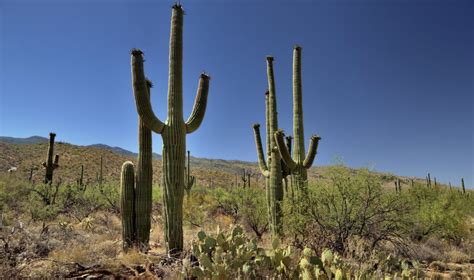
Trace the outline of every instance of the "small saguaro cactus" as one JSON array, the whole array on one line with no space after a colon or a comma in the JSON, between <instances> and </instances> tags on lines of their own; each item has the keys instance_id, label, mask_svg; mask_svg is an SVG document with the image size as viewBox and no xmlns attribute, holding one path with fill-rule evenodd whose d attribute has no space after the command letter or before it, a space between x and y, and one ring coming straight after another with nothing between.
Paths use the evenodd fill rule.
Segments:
<instances>
[{"instance_id":1,"label":"small saguaro cactus","mask_svg":"<svg viewBox=\"0 0 474 280\"><path fill-rule=\"evenodd\" d=\"M81 187L83 186L83 182L84 170L84 165L81 165L80 171L79 178L77 181L78 185Z\"/></svg>"},{"instance_id":2,"label":"small saguaro cactus","mask_svg":"<svg viewBox=\"0 0 474 280\"><path fill-rule=\"evenodd\" d=\"M123 246L124 250L125 250L134 246L136 242L136 238L135 219L136 218L134 205L135 203L135 181L134 166L132 162L128 161L122 165L121 178L121 204L122 226L122 232Z\"/></svg>"},{"instance_id":3,"label":"small saguaro cactus","mask_svg":"<svg viewBox=\"0 0 474 280\"><path fill-rule=\"evenodd\" d=\"M401 185L399 177L398 179L397 177L394 183L395 183L395 189L397 193L401 193Z\"/></svg>"},{"instance_id":4,"label":"small saguaro cactus","mask_svg":"<svg viewBox=\"0 0 474 280\"><path fill-rule=\"evenodd\" d=\"M190 196L190 192L195 182L195 177L190 175L191 170L190 163L190 152L188 149L187 154L187 167L185 167L186 178L185 179L184 186L186 193L188 197Z\"/></svg>"},{"instance_id":5,"label":"small saguaro cactus","mask_svg":"<svg viewBox=\"0 0 474 280\"><path fill-rule=\"evenodd\" d=\"M431 187L431 180L430 173L428 173L426 178L427 186L427 187Z\"/></svg>"},{"instance_id":6,"label":"small saguaro cactus","mask_svg":"<svg viewBox=\"0 0 474 280\"><path fill-rule=\"evenodd\" d=\"M101 185L102 187L103 181L103 156L101 156L100 159L100 165L99 174L97 176L97 181L100 187Z\"/></svg>"},{"instance_id":7,"label":"small saguaro cactus","mask_svg":"<svg viewBox=\"0 0 474 280\"><path fill-rule=\"evenodd\" d=\"M299 46L295 46L293 52L293 135L294 139L293 154L293 159L285 143L283 131L279 130L274 133L278 150L283 160L291 172L292 177L298 191L306 190L307 178L307 170L311 167L317 152L318 144L321 138L317 135L312 135L308 153L305 157L303 118L302 93L301 70L301 52L302 48Z\"/></svg>"},{"instance_id":8,"label":"small saguaro cactus","mask_svg":"<svg viewBox=\"0 0 474 280\"><path fill-rule=\"evenodd\" d=\"M185 123L183 116L182 69L183 35L183 18L184 12L180 4L175 4L172 8L169 63L168 98L168 115L166 121L162 122L154 113L150 101L146 96L146 84L143 64L144 60L142 51L135 49L131 51L131 58L132 78L136 107L139 115L149 129L161 135L163 141L162 164L164 237L168 253L173 254L183 251L183 220L184 174L186 151L186 135L196 131L200 126L205 115L210 77L203 72L200 76L198 90L192 113Z\"/></svg>"},{"instance_id":9,"label":"small saguaro cactus","mask_svg":"<svg viewBox=\"0 0 474 280\"><path fill-rule=\"evenodd\" d=\"M45 177L44 182L45 184L52 183L54 170L60 166L58 165L59 159L59 155L55 155L53 160L55 138L56 134L51 132L49 135L49 145L46 162L43 162L42 165L44 166L45 170Z\"/></svg>"},{"instance_id":10,"label":"small saguaro cactus","mask_svg":"<svg viewBox=\"0 0 474 280\"><path fill-rule=\"evenodd\" d=\"M263 150L260 133L260 123L253 126L258 157L259 168L266 181L266 187L267 205L270 225L274 236L281 236L281 217L282 215L281 204L283 200L282 165L281 159L276 147L275 139L273 135L278 128L276 93L274 78L273 63L273 57L267 56L267 70L268 90L265 94L266 112L266 145L267 161L265 157Z\"/></svg>"},{"instance_id":11,"label":"small saguaro cactus","mask_svg":"<svg viewBox=\"0 0 474 280\"><path fill-rule=\"evenodd\" d=\"M463 195L467 194L466 193L465 185L464 180L465 179L461 178L461 186Z\"/></svg>"}]
</instances>

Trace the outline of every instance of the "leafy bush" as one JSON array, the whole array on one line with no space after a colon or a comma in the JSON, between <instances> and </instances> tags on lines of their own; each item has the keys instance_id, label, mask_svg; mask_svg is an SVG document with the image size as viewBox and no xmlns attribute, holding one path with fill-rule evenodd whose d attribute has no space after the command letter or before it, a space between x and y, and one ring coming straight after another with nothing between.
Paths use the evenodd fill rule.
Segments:
<instances>
[{"instance_id":1,"label":"leafy bush","mask_svg":"<svg viewBox=\"0 0 474 280\"><path fill-rule=\"evenodd\" d=\"M307 246L317 251L323 248L329 248L343 254L351 238L361 238L367 241L370 245L368 249L372 250L385 240L398 244L407 227L407 221L402 217L409 211L409 207L394 193L387 193L382 189L380 180L375 176L371 175L367 170L358 170L355 176L351 176L347 169L339 167L333 167L330 171L330 181L322 182L310 187L306 196L302 197L297 201L287 201L284 205L284 222L287 235L292 238L294 244L301 248Z\"/></svg>"}]
</instances>

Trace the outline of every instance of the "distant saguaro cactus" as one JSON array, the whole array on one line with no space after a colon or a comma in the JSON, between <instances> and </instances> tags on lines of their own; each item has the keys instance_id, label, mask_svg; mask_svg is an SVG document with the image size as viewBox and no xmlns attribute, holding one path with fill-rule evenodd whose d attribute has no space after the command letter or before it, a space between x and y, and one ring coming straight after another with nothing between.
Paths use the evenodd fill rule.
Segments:
<instances>
[{"instance_id":1,"label":"distant saguaro cactus","mask_svg":"<svg viewBox=\"0 0 474 280\"><path fill-rule=\"evenodd\" d=\"M147 128L141 117L139 117L139 149L136 173L132 162L124 162L122 169L122 206L126 215L131 215L132 217L122 215L123 230L127 230L123 232L124 250L132 246L136 246L142 251L147 251L148 248L151 224L152 192L152 177L153 173L152 162L152 139L151 130ZM149 80L146 80L146 95L149 99L152 84ZM130 182L128 176L134 172L134 181ZM130 220L134 225L129 227ZM102 164L102 156L101 158L101 166Z\"/></svg>"},{"instance_id":2,"label":"distant saguaro cactus","mask_svg":"<svg viewBox=\"0 0 474 280\"><path fill-rule=\"evenodd\" d=\"M431 187L431 178L430 173L428 173L426 178L427 186L427 187Z\"/></svg>"},{"instance_id":3,"label":"distant saguaro cactus","mask_svg":"<svg viewBox=\"0 0 474 280\"><path fill-rule=\"evenodd\" d=\"M260 133L260 124L256 123L253 127L258 157L259 167L263 176L266 178L266 187L267 205L270 225L274 236L281 236L281 218L282 214L281 207L281 202L283 201L282 164L280 156L276 148L275 138L273 136L274 133L278 128L276 93L274 78L273 63L273 57L269 56L266 58L267 62L267 70L268 90L265 94L266 112L266 146L267 160L265 160L265 156L263 150Z\"/></svg>"},{"instance_id":4,"label":"distant saguaro cactus","mask_svg":"<svg viewBox=\"0 0 474 280\"><path fill-rule=\"evenodd\" d=\"M321 138L317 135L311 136L311 141L307 155L305 157L303 118L302 95L301 68L301 46L295 46L293 53L293 132L294 142L293 159L284 140L284 133L280 130L274 132L277 146L281 157L291 172L292 178L296 187L299 192L306 189L307 179L307 170L311 167L317 152L318 144Z\"/></svg>"},{"instance_id":5,"label":"distant saguaro cactus","mask_svg":"<svg viewBox=\"0 0 474 280\"><path fill-rule=\"evenodd\" d=\"M54 146L55 138L56 134L51 132L49 135L49 145L46 162L43 162L42 165L44 166L45 170L45 177L44 182L45 184L52 183L54 170L60 166L58 165L59 159L59 155L55 155L54 160L53 162Z\"/></svg>"},{"instance_id":6,"label":"distant saguaro cactus","mask_svg":"<svg viewBox=\"0 0 474 280\"><path fill-rule=\"evenodd\" d=\"M80 171L79 178L77 182L80 187L84 186L83 185L84 168L84 165L81 165Z\"/></svg>"},{"instance_id":7,"label":"distant saguaro cactus","mask_svg":"<svg viewBox=\"0 0 474 280\"><path fill-rule=\"evenodd\" d=\"M190 192L195 182L195 177L190 175L191 170L190 161L190 152L188 149L187 154L187 167L185 167L186 179L185 177L184 187L187 195L189 198Z\"/></svg>"},{"instance_id":8,"label":"distant saguaro cactus","mask_svg":"<svg viewBox=\"0 0 474 280\"><path fill-rule=\"evenodd\" d=\"M132 50L131 55L132 80L137 110L146 126L155 132L161 134L163 141L162 163L163 173L163 206L164 234L168 252L172 254L182 251L183 247L183 220L184 176L186 145L186 134L190 134L198 129L205 115L210 77L206 73L201 74L196 98L192 113L185 123L183 116L182 77L183 19L184 12L180 4L175 4L172 9L170 40L168 98L168 115L165 123L155 116L145 90L146 84L143 63L143 53L136 49Z\"/></svg>"},{"instance_id":9,"label":"distant saguaro cactus","mask_svg":"<svg viewBox=\"0 0 474 280\"><path fill-rule=\"evenodd\" d=\"M465 179L461 178L461 186L463 195L467 194L466 193L465 185L464 180Z\"/></svg>"}]
</instances>

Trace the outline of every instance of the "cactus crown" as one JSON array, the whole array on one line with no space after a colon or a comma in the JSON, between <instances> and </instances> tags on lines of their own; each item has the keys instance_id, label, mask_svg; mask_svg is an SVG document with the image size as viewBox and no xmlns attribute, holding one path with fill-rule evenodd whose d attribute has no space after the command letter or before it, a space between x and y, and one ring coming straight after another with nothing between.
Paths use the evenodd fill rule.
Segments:
<instances>
[{"instance_id":1,"label":"cactus crown","mask_svg":"<svg viewBox=\"0 0 474 280\"><path fill-rule=\"evenodd\" d=\"M139 49L135 48L132 48L130 52L133 56L143 56L144 52Z\"/></svg>"}]
</instances>

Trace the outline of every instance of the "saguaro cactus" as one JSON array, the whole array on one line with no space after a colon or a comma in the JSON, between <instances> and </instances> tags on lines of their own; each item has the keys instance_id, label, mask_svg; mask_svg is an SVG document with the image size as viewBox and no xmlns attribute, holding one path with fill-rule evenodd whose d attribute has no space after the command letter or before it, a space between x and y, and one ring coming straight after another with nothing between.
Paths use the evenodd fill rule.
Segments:
<instances>
[{"instance_id":1,"label":"saguaro cactus","mask_svg":"<svg viewBox=\"0 0 474 280\"><path fill-rule=\"evenodd\" d=\"M303 118L302 97L301 66L301 46L295 46L293 53L293 132L294 136L293 159L284 141L284 135L281 130L274 132L274 134L279 152L283 160L288 167L292 174L294 183L298 191L306 190L307 178L307 170L311 167L317 152L318 144L321 138L317 135L311 136L311 141L307 155L305 157Z\"/></svg>"},{"instance_id":2,"label":"saguaro cactus","mask_svg":"<svg viewBox=\"0 0 474 280\"><path fill-rule=\"evenodd\" d=\"M49 135L49 145L46 162L43 162L42 165L44 166L45 170L45 177L44 182L45 184L50 183L52 183L54 170L60 166L58 165L59 159L59 155L55 155L54 160L53 162L54 146L55 138L56 134L51 132Z\"/></svg>"},{"instance_id":3,"label":"saguaro cactus","mask_svg":"<svg viewBox=\"0 0 474 280\"><path fill-rule=\"evenodd\" d=\"M131 246L136 246L143 251L147 251L149 240L151 224L152 192L152 177L153 173L152 164L152 139L151 130L147 128L143 120L139 117L139 151L136 172L131 162L124 162L122 169L122 208L126 215L122 214L124 250ZM149 98L152 85L150 81L146 80L147 86L146 96ZM135 172L134 181L130 182L128 176ZM126 225L133 222L132 226Z\"/></svg>"},{"instance_id":4,"label":"saguaro cactus","mask_svg":"<svg viewBox=\"0 0 474 280\"><path fill-rule=\"evenodd\" d=\"M195 177L190 175L190 169L191 171L190 162L190 152L188 149L187 154L187 167L185 167L185 172L186 174L184 186L187 195L189 198L190 192L195 182Z\"/></svg>"},{"instance_id":5,"label":"saguaro cactus","mask_svg":"<svg viewBox=\"0 0 474 280\"><path fill-rule=\"evenodd\" d=\"M461 178L461 182L462 194L465 195L466 193L465 185L464 180L465 179Z\"/></svg>"},{"instance_id":6,"label":"saguaro cactus","mask_svg":"<svg viewBox=\"0 0 474 280\"><path fill-rule=\"evenodd\" d=\"M175 4L172 9L170 40L168 98L168 111L167 120L163 123L154 113L145 92L146 84L143 63L143 53L139 50L132 50L131 57L132 79L137 111L147 127L157 133L161 134L163 141L162 163L163 185L163 207L164 233L168 251L172 254L182 251L183 247L183 230L182 225L183 211L182 207L184 194L184 176L186 145L186 134L190 134L198 129L205 115L210 77L206 73L201 74L196 98L192 113L185 123L183 116L182 79L183 21L184 12L180 4Z\"/></svg>"},{"instance_id":7,"label":"saguaro cactus","mask_svg":"<svg viewBox=\"0 0 474 280\"><path fill-rule=\"evenodd\" d=\"M134 190L135 183L134 166L132 162L128 161L122 165L121 180L121 204L122 226L122 230L123 248L127 249L135 245L136 239L135 219L136 217L134 208L135 200L135 188Z\"/></svg>"},{"instance_id":8,"label":"saguaro cactus","mask_svg":"<svg viewBox=\"0 0 474 280\"><path fill-rule=\"evenodd\" d=\"M79 179L77 181L78 185L81 187L83 186L83 182L84 170L84 165L81 165L80 173L79 175Z\"/></svg>"},{"instance_id":9,"label":"saguaro cactus","mask_svg":"<svg viewBox=\"0 0 474 280\"><path fill-rule=\"evenodd\" d=\"M282 164L280 156L276 148L275 139L272 135L278 128L277 109L273 65L273 57L269 56L266 58L267 65L268 90L265 95L266 101L266 144L267 160L265 160L265 156L263 150L260 133L260 124L256 124L253 126L258 157L259 167L263 176L266 178L266 190L269 219L273 235L277 236L281 235L281 203L283 199L282 168Z\"/></svg>"}]
</instances>

